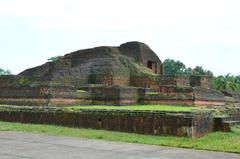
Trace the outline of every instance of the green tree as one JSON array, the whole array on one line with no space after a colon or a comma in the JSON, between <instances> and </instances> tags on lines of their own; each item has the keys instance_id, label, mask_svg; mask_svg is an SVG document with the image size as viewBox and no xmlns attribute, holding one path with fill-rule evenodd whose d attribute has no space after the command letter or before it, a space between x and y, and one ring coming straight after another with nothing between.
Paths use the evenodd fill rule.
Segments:
<instances>
[{"instance_id":1,"label":"green tree","mask_svg":"<svg viewBox=\"0 0 240 159\"><path fill-rule=\"evenodd\" d=\"M28 77L21 77L18 82L19 84L23 86L30 85L31 81Z\"/></svg>"},{"instance_id":2,"label":"green tree","mask_svg":"<svg viewBox=\"0 0 240 159\"><path fill-rule=\"evenodd\" d=\"M196 66L192 71L192 75L200 75L213 76L213 74L210 70L206 70L201 67L203 66Z\"/></svg>"},{"instance_id":3,"label":"green tree","mask_svg":"<svg viewBox=\"0 0 240 159\"><path fill-rule=\"evenodd\" d=\"M193 68L189 67L184 70L184 74L188 75L192 75L192 69Z\"/></svg>"},{"instance_id":4,"label":"green tree","mask_svg":"<svg viewBox=\"0 0 240 159\"><path fill-rule=\"evenodd\" d=\"M222 76L222 75L215 78L213 82L213 87L216 89L221 91L226 90L236 91L240 89L239 85L240 84L236 83L236 77L232 76L234 75L228 74L224 76Z\"/></svg>"},{"instance_id":5,"label":"green tree","mask_svg":"<svg viewBox=\"0 0 240 159\"><path fill-rule=\"evenodd\" d=\"M48 61L53 62L57 61L57 59L58 61L61 56L55 56L50 58L49 57Z\"/></svg>"},{"instance_id":6,"label":"green tree","mask_svg":"<svg viewBox=\"0 0 240 159\"><path fill-rule=\"evenodd\" d=\"M240 84L240 75L239 75L235 77L235 82L238 84Z\"/></svg>"},{"instance_id":7,"label":"green tree","mask_svg":"<svg viewBox=\"0 0 240 159\"><path fill-rule=\"evenodd\" d=\"M235 83L237 83L237 85L238 89L236 90L240 91L240 75L236 76L235 77Z\"/></svg>"},{"instance_id":8,"label":"green tree","mask_svg":"<svg viewBox=\"0 0 240 159\"><path fill-rule=\"evenodd\" d=\"M185 71L186 67L181 61L177 61L170 59L166 59L163 63L164 67L164 71L166 75L175 75L184 74L184 69Z\"/></svg>"},{"instance_id":9,"label":"green tree","mask_svg":"<svg viewBox=\"0 0 240 159\"><path fill-rule=\"evenodd\" d=\"M185 64L180 61L176 61L172 59L166 59L163 63L164 67L164 71L166 75L202 75L213 76L213 74L210 70L206 70L201 66L197 66L194 68L193 69L189 67L187 69L185 65Z\"/></svg>"},{"instance_id":10,"label":"green tree","mask_svg":"<svg viewBox=\"0 0 240 159\"><path fill-rule=\"evenodd\" d=\"M1 68L0 69L0 75L10 75L11 73L11 71L9 70L5 70Z\"/></svg>"}]
</instances>

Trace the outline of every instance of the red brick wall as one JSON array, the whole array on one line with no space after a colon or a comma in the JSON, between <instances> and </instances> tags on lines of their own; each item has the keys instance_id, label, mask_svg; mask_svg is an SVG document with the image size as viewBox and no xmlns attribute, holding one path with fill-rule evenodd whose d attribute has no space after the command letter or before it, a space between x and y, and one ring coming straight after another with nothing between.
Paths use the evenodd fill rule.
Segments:
<instances>
[{"instance_id":1,"label":"red brick wall","mask_svg":"<svg viewBox=\"0 0 240 159\"><path fill-rule=\"evenodd\" d=\"M5 87L13 85L17 77L14 75L0 75L0 87Z\"/></svg>"},{"instance_id":2,"label":"red brick wall","mask_svg":"<svg viewBox=\"0 0 240 159\"><path fill-rule=\"evenodd\" d=\"M74 127L89 128L110 130L143 134L158 135L165 135L184 136L199 137L204 135L207 133L212 131L212 118L206 114L198 115L191 114L178 112L177 113L169 112L163 112L135 111L103 110L83 110L79 112L56 111L52 110L44 111L36 110L38 111L30 110L15 111L1 110L0 108L0 120L7 121L27 123L50 124L67 126Z\"/></svg>"},{"instance_id":3,"label":"red brick wall","mask_svg":"<svg viewBox=\"0 0 240 159\"><path fill-rule=\"evenodd\" d=\"M113 79L113 83L114 85L129 86L130 82L130 80L129 76L114 76Z\"/></svg>"},{"instance_id":4,"label":"red brick wall","mask_svg":"<svg viewBox=\"0 0 240 159\"><path fill-rule=\"evenodd\" d=\"M114 85L123 85L128 86L129 84L129 78L130 77L126 76L121 75L123 76L111 75L105 75L98 77L96 83L99 84Z\"/></svg>"},{"instance_id":5,"label":"red brick wall","mask_svg":"<svg viewBox=\"0 0 240 159\"><path fill-rule=\"evenodd\" d=\"M211 88L211 86L212 78L208 77L201 77L200 84L201 82L201 87L207 88Z\"/></svg>"},{"instance_id":6,"label":"red brick wall","mask_svg":"<svg viewBox=\"0 0 240 159\"><path fill-rule=\"evenodd\" d=\"M90 102L91 100L88 93L86 92L78 92L72 87L55 87L43 86L35 87L23 86L21 87L1 87L0 90L0 104L13 105L27 105L36 106L43 105L41 106L54 105L67 105L82 104L80 103L86 104Z\"/></svg>"},{"instance_id":7,"label":"red brick wall","mask_svg":"<svg viewBox=\"0 0 240 159\"><path fill-rule=\"evenodd\" d=\"M175 77L176 85L182 87L190 86L190 81L188 76L177 76Z\"/></svg>"},{"instance_id":8,"label":"red brick wall","mask_svg":"<svg viewBox=\"0 0 240 159\"><path fill-rule=\"evenodd\" d=\"M176 93L177 92L176 88L177 89L176 87L162 86L160 87L159 88L159 92L166 93Z\"/></svg>"},{"instance_id":9,"label":"red brick wall","mask_svg":"<svg viewBox=\"0 0 240 159\"><path fill-rule=\"evenodd\" d=\"M158 90L159 88L159 87L158 83L154 80L146 76L138 77L134 76L136 77L130 77L130 86L139 87L150 88Z\"/></svg>"}]
</instances>

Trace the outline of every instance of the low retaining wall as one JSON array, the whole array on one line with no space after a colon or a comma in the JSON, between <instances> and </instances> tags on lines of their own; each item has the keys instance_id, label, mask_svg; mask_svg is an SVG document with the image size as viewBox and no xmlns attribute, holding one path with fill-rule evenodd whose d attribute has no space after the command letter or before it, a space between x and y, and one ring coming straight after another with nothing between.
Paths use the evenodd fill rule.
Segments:
<instances>
[{"instance_id":1,"label":"low retaining wall","mask_svg":"<svg viewBox=\"0 0 240 159\"><path fill-rule=\"evenodd\" d=\"M227 132L231 131L231 126L236 124L240 124L240 107L230 106L232 105L228 105L224 107L222 107L217 109L217 111L212 110L216 114L213 116L217 116L214 119L214 131L222 131Z\"/></svg>"},{"instance_id":2,"label":"low retaining wall","mask_svg":"<svg viewBox=\"0 0 240 159\"><path fill-rule=\"evenodd\" d=\"M0 104L13 105L18 105L39 106L55 106L78 105L82 103L84 104L88 104L92 103L92 101L88 92L80 91L82 90L77 90L76 88L67 86L57 86L53 87L45 86L37 86L33 87L27 86L16 86L14 87L0 87Z\"/></svg>"},{"instance_id":3,"label":"low retaining wall","mask_svg":"<svg viewBox=\"0 0 240 159\"><path fill-rule=\"evenodd\" d=\"M167 104L190 105L224 105L224 95L220 92L208 89L202 88L196 88L186 87L180 88L172 86L166 87L161 87L157 92L151 89L135 87L121 86L93 85L89 85L77 89L77 88L69 86L36 86L32 87L28 86L4 87L0 87L0 104L13 105L22 105L49 106L55 106L78 105L86 105L90 104L101 105L117 105L140 104Z\"/></svg>"},{"instance_id":4,"label":"low retaining wall","mask_svg":"<svg viewBox=\"0 0 240 159\"><path fill-rule=\"evenodd\" d=\"M0 109L0 120L4 121L17 122L27 123L48 124L60 125L72 127L86 128L101 129L142 134L159 135L189 136L192 137L200 137L213 130L211 113L203 112L198 114L190 112L178 112L156 111L140 111L118 110L86 110L86 109L75 112L70 111L44 110L22 110L8 109Z\"/></svg>"},{"instance_id":5,"label":"low retaining wall","mask_svg":"<svg viewBox=\"0 0 240 159\"><path fill-rule=\"evenodd\" d=\"M97 86L98 85L94 86L82 87L81 89L85 90L85 91L90 93L92 102L92 104L97 105L121 105L134 104L138 103L139 95L140 88L133 87L115 86L109 86L101 85Z\"/></svg>"}]
</instances>

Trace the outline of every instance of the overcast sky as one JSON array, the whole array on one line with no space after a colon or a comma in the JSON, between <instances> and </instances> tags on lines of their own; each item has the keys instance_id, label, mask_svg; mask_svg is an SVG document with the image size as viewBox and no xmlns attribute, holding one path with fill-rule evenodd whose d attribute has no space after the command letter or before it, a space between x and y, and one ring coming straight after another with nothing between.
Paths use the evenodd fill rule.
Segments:
<instances>
[{"instance_id":1,"label":"overcast sky","mask_svg":"<svg viewBox=\"0 0 240 159\"><path fill-rule=\"evenodd\" d=\"M53 56L63 55L72 51L103 45L116 46L128 41L138 41L143 42L150 46L158 55L162 61L168 58L183 61L189 68L198 65L213 71L216 75L229 73L236 74L240 74L240 0L37 0L0 0L0 68L9 69L15 74L19 73L27 68L36 66L45 63L47 59Z\"/></svg>"}]
</instances>

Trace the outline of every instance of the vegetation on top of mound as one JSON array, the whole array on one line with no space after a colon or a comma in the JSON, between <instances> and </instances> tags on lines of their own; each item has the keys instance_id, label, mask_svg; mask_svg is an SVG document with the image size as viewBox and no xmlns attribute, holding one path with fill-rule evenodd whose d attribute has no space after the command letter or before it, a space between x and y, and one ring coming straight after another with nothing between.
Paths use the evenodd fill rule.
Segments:
<instances>
[{"instance_id":1,"label":"vegetation on top of mound","mask_svg":"<svg viewBox=\"0 0 240 159\"><path fill-rule=\"evenodd\" d=\"M189 106L185 106L167 105L132 105L120 106L116 106L98 105L87 105L85 106L69 106L65 107L65 109L70 110L88 109L111 109L128 110L152 110L175 111L191 111L197 108L195 107Z\"/></svg>"},{"instance_id":2,"label":"vegetation on top of mound","mask_svg":"<svg viewBox=\"0 0 240 159\"><path fill-rule=\"evenodd\" d=\"M46 59L50 62L54 62L59 60L61 56L56 56L52 57L48 59Z\"/></svg>"},{"instance_id":3,"label":"vegetation on top of mound","mask_svg":"<svg viewBox=\"0 0 240 159\"><path fill-rule=\"evenodd\" d=\"M11 75L11 71L9 70L5 70L1 68L0 69L0 75Z\"/></svg>"},{"instance_id":4,"label":"vegetation on top of mound","mask_svg":"<svg viewBox=\"0 0 240 159\"><path fill-rule=\"evenodd\" d=\"M128 68L129 68L130 72L130 75L133 76L141 77L142 76L148 76L150 78L154 79L158 76L156 74L151 71L153 70L151 70L142 64L140 64L136 63L133 59L128 58L124 56L119 56L119 59L124 66Z\"/></svg>"},{"instance_id":5,"label":"vegetation on top of mound","mask_svg":"<svg viewBox=\"0 0 240 159\"><path fill-rule=\"evenodd\" d=\"M31 79L28 77L21 77L20 79L19 77L18 84L22 86L30 85L31 83Z\"/></svg>"}]
</instances>

